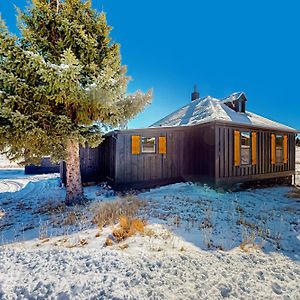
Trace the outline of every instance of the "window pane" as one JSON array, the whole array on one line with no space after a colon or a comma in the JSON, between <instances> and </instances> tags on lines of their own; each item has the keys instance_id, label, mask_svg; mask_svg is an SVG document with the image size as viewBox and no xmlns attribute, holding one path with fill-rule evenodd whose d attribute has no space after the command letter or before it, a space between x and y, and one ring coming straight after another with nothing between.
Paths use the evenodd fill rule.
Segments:
<instances>
[{"instance_id":1,"label":"window pane","mask_svg":"<svg viewBox=\"0 0 300 300\"><path fill-rule=\"evenodd\" d=\"M250 164L250 146L242 146L241 149L241 163L244 164Z\"/></svg>"},{"instance_id":2,"label":"window pane","mask_svg":"<svg viewBox=\"0 0 300 300\"><path fill-rule=\"evenodd\" d=\"M276 135L276 141L275 139L276 149L276 163L282 163L283 161L283 136L281 135Z\"/></svg>"},{"instance_id":3,"label":"window pane","mask_svg":"<svg viewBox=\"0 0 300 300\"><path fill-rule=\"evenodd\" d=\"M250 132L241 132L241 164L247 165L250 164L251 160L251 151L250 144L251 146L251 141L250 136L251 138Z\"/></svg>"},{"instance_id":4,"label":"window pane","mask_svg":"<svg viewBox=\"0 0 300 300\"><path fill-rule=\"evenodd\" d=\"M142 142L142 152L145 153L155 153L155 137L148 138L144 137L143 136L141 140Z\"/></svg>"},{"instance_id":5,"label":"window pane","mask_svg":"<svg viewBox=\"0 0 300 300\"><path fill-rule=\"evenodd\" d=\"M283 136L281 135L276 135L276 147L283 147Z\"/></svg>"},{"instance_id":6,"label":"window pane","mask_svg":"<svg viewBox=\"0 0 300 300\"><path fill-rule=\"evenodd\" d=\"M249 146L250 148L250 132L241 132L241 141L242 139L241 144L243 146Z\"/></svg>"}]
</instances>

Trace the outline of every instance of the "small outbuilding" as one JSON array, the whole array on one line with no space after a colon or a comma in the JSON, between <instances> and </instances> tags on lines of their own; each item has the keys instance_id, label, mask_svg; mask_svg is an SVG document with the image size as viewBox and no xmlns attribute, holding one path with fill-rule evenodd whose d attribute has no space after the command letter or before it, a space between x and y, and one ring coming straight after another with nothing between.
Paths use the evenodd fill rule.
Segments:
<instances>
[{"instance_id":1,"label":"small outbuilding","mask_svg":"<svg viewBox=\"0 0 300 300\"><path fill-rule=\"evenodd\" d=\"M183 181L189 181L212 184L218 186L231 186L238 183L274 181L280 183L292 183L292 179L295 172L295 136L297 131L292 128L252 113L246 110L247 99L244 93L235 93L224 99L218 99L208 96L201 99L195 87L191 102L147 128L141 129L120 130L112 131L105 136L105 141L96 149L85 148L81 149L81 167L83 182L93 182L106 181L117 190L127 190L133 188L145 188Z\"/></svg>"},{"instance_id":2,"label":"small outbuilding","mask_svg":"<svg viewBox=\"0 0 300 300\"><path fill-rule=\"evenodd\" d=\"M45 174L56 173L60 173L60 164L56 164L51 161L50 157L43 157L39 165L33 165L33 164L25 166L25 174L29 175L38 174Z\"/></svg>"}]
</instances>

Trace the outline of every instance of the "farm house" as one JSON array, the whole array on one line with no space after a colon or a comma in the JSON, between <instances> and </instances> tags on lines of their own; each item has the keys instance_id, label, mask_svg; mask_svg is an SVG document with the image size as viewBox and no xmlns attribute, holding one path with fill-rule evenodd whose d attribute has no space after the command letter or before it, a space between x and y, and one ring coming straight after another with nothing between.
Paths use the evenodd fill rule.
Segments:
<instances>
[{"instance_id":1,"label":"farm house","mask_svg":"<svg viewBox=\"0 0 300 300\"><path fill-rule=\"evenodd\" d=\"M104 142L96 149L86 148L81 148L81 170L84 183L106 181L117 190L136 188L145 188L183 181L206 183L218 186L231 186L238 183L271 181L281 183L292 183L292 179L295 172L295 137L297 130L247 111L246 108L247 100L244 93L235 93L224 99L217 99L209 96L200 98L195 86L190 103L174 112L147 128L142 129L116 130L106 134ZM60 172L64 173L64 167Z\"/></svg>"}]
</instances>

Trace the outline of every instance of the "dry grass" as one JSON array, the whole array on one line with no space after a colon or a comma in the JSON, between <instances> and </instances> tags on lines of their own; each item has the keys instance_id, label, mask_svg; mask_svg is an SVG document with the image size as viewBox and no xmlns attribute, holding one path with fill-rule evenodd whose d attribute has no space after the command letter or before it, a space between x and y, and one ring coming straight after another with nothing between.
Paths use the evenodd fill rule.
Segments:
<instances>
[{"instance_id":1,"label":"dry grass","mask_svg":"<svg viewBox=\"0 0 300 300\"><path fill-rule=\"evenodd\" d=\"M108 238L107 236L105 243L105 245L106 247L114 245L113 244L112 238L111 240L109 237Z\"/></svg>"},{"instance_id":2,"label":"dry grass","mask_svg":"<svg viewBox=\"0 0 300 300\"><path fill-rule=\"evenodd\" d=\"M300 199L300 188L294 188L293 190L288 193L287 197L290 198L296 199Z\"/></svg>"},{"instance_id":3,"label":"dry grass","mask_svg":"<svg viewBox=\"0 0 300 300\"><path fill-rule=\"evenodd\" d=\"M92 208L93 216L92 223L97 224L100 229L105 226L109 225L113 225L117 223L121 216L127 216L129 219L135 216L138 210L146 205L145 202L133 196L128 196L111 202L99 203Z\"/></svg>"},{"instance_id":4,"label":"dry grass","mask_svg":"<svg viewBox=\"0 0 300 300\"><path fill-rule=\"evenodd\" d=\"M112 233L113 236L116 242L119 242L138 233L144 233L145 231L145 221L144 221L140 219L133 219L129 217L125 216L121 216L119 220L119 228L115 228Z\"/></svg>"},{"instance_id":5,"label":"dry grass","mask_svg":"<svg viewBox=\"0 0 300 300\"><path fill-rule=\"evenodd\" d=\"M242 219L238 219L236 222L237 225L242 225L251 229L257 229L258 231L258 226L256 224L245 221L247 220Z\"/></svg>"},{"instance_id":6,"label":"dry grass","mask_svg":"<svg viewBox=\"0 0 300 300\"><path fill-rule=\"evenodd\" d=\"M63 213L66 211L67 207L63 202L52 201L48 201L45 203L34 212L37 214L46 214L44 213L53 214Z\"/></svg>"},{"instance_id":7,"label":"dry grass","mask_svg":"<svg viewBox=\"0 0 300 300\"><path fill-rule=\"evenodd\" d=\"M83 238L84 239L81 239L78 241L74 243L66 243L65 246L66 248L70 248L83 247L87 245L88 243L88 241L87 240Z\"/></svg>"},{"instance_id":8,"label":"dry grass","mask_svg":"<svg viewBox=\"0 0 300 300\"><path fill-rule=\"evenodd\" d=\"M262 248L252 240L246 240L244 241L240 244L240 249L247 253L251 251L252 250L258 250Z\"/></svg>"},{"instance_id":9,"label":"dry grass","mask_svg":"<svg viewBox=\"0 0 300 300\"><path fill-rule=\"evenodd\" d=\"M119 248L120 250L124 250L128 248L130 246L127 244L122 244L124 245L120 245Z\"/></svg>"},{"instance_id":10,"label":"dry grass","mask_svg":"<svg viewBox=\"0 0 300 300\"><path fill-rule=\"evenodd\" d=\"M46 239L41 240L41 243L46 243L50 241L50 239L48 238L44 238Z\"/></svg>"}]
</instances>

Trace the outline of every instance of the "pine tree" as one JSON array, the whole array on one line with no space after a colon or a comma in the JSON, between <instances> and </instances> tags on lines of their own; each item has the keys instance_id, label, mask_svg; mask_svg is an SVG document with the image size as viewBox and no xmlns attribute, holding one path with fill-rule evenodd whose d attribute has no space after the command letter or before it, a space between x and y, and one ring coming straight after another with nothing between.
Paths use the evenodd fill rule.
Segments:
<instances>
[{"instance_id":1,"label":"pine tree","mask_svg":"<svg viewBox=\"0 0 300 300\"><path fill-rule=\"evenodd\" d=\"M67 168L67 187L66 204L80 203L83 199L83 192L80 172L79 145L95 147L101 143L103 130L124 124L142 110L151 100L151 90L144 94L139 91L131 95L126 95L129 78L126 74L126 69L121 63L120 46L112 41L110 37L111 27L107 25L106 16L103 12L99 13L91 8L91 1L71 0L32 0L33 4L24 11L18 10L20 37L11 35L0 15L0 152L6 152L10 159L22 159L24 164L39 161L43 155L50 155L54 161L65 160Z\"/></svg>"}]
</instances>

